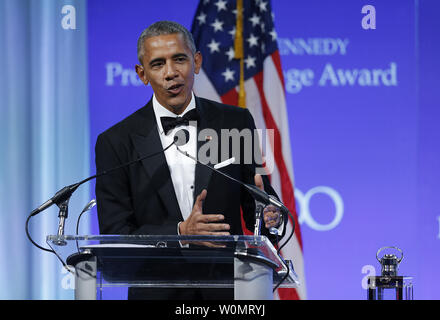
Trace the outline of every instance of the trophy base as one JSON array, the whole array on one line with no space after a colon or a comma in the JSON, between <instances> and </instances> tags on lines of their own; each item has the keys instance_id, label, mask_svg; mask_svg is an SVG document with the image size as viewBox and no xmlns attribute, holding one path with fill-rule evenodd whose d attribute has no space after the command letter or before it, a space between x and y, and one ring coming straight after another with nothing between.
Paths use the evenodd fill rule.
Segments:
<instances>
[{"instance_id":1,"label":"trophy base","mask_svg":"<svg viewBox=\"0 0 440 320\"><path fill-rule=\"evenodd\" d=\"M368 300L413 300L413 278L406 276L369 276L368 279Z\"/></svg>"}]
</instances>

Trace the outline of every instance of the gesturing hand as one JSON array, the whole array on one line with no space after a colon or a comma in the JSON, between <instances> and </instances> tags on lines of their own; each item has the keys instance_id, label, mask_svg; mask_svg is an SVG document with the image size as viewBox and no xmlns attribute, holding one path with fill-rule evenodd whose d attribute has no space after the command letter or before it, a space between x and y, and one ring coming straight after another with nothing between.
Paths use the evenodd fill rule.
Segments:
<instances>
[{"instance_id":1,"label":"gesturing hand","mask_svg":"<svg viewBox=\"0 0 440 320\"><path fill-rule=\"evenodd\" d=\"M276 207L272 205L267 205L263 211L265 226L268 229L272 227L278 228L281 222L281 214L280 210ZM263 182L261 175L257 174L256 174L254 178L255 184L259 189L264 191L264 187Z\"/></svg>"},{"instance_id":2,"label":"gesturing hand","mask_svg":"<svg viewBox=\"0 0 440 320\"><path fill-rule=\"evenodd\" d=\"M224 216L221 214L203 214L202 209L203 202L207 195L207 191L204 189L197 197L193 208L191 213L189 217L179 225L179 231L181 235L229 235L230 225L222 222L224 220ZM205 245L216 246L211 243L204 243Z\"/></svg>"}]
</instances>

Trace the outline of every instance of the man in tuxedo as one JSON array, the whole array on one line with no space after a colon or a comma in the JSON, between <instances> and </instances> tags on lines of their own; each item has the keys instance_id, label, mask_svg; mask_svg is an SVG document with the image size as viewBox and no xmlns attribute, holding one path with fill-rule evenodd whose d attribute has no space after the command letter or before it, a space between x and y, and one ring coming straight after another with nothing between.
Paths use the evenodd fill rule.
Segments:
<instances>
[{"instance_id":1,"label":"man in tuxedo","mask_svg":"<svg viewBox=\"0 0 440 320\"><path fill-rule=\"evenodd\" d=\"M196 157L201 149L213 136L199 137L207 128L220 137L222 129L253 130L255 126L253 118L247 109L229 106L195 96L193 92L194 75L198 73L202 64L202 55L196 49L190 32L179 24L167 21L159 21L143 31L138 41L138 56L140 64L136 65L136 72L145 85L150 84L154 92L152 99L142 108L99 135L96 145L96 166L98 173L146 155L155 155L99 178L96 183L96 191L100 232L105 234L188 235L242 235L241 211L247 228L253 230L255 215L255 203L251 195L238 184L225 178L182 154L173 146L164 152L159 152L172 143L177 130L186 129L189 133L189 142L179 148ZM217 298L231 298L230 290L223 294L218 290L208 291L164 289L156 290L147 289L130 293L132 297L184 299ZM271 194L276 195L266 176L255 174L256 162L247 163L243 156L239 161L220 170L242 182L253 184ZM275 207L270 206L265 209L262 234L275 239L268 230L271 226L285 230L286 221ZM239 148L241 153L255 144L246 145L242 140ZM219 144L218 150L209 150L220 155L226 154Z\"/></svg>"}]
</instances>

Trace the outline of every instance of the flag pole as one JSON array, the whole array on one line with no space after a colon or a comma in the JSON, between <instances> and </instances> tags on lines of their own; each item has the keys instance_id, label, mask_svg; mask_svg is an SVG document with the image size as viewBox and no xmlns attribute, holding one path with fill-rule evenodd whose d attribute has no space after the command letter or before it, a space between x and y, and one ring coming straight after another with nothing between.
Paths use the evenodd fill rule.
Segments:
<instances>
[{"instance_id":1,"label":"flag pole","mask_svg":"<svg viewBox=\"0 0 440 320\"><path fill-rule=\"evenodd\" d=\"M239 91L238 106L243 107L241 108L246 108L246 97L244 83L244 57L243 34L243 0L237 0L237 5L236 26L236 30L234 42L234 46L235 58L240 60L240 72L239 87Z\"/></svg>"}]
</instances>

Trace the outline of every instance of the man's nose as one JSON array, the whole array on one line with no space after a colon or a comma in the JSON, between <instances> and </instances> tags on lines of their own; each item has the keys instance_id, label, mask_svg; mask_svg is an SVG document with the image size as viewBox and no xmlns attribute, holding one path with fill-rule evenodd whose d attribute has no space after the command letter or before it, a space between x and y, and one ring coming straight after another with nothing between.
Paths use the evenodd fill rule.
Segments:
<instances>
[{"instance_id":1,"label":"man's nose","mask_svg":"<svg viewBox=\"0 0 440 320\"><path fill-rule=\"evenodd\" d=\"M166 64L165 76L166 80L170 80L174 79L177 75L177 71L176 67L173 63L170 63Z\"/></svg>"}]
</instances>

